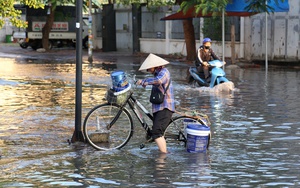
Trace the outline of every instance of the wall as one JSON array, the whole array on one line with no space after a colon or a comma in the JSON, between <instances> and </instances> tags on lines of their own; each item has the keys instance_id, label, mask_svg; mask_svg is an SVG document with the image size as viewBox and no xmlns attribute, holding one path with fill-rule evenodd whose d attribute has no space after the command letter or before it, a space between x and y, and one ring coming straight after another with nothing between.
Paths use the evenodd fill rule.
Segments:
<instances>
[{"instance_id":1,"label":"wall","mask_svg":"<svg viewBox=\"0 0 300 188\"><path fill-rule=\"evenodd\" d=\"M163 7L156 10L149 10L145 7L142 8L142 38L140 38L140 48L141 52L163 54L179 54L186 55L186 51L182 24L182 20L170 21L160 21L167 13L170 14L174 13L178 10L178 6L172 6L172 12L168 12L170 7ZM268 59L271 60L294 61L300 61L300 0L289 0L290 10L288 13L271 13L268 17L267 33ZM265 44L266 32L265 13L261 13L250 17L242 18L240 28L240 42L235 42L235 56L238 58L244 58L247 60L264 60L266 52L266 42ZM131 7L116 6L116 20L117 50L131 52L133 43L132 38L132 20ZM102 27L101 16L101 11L98 11L93 17L93 32L94 36L93 45L95 49L102 49L102 36L101 31ZM199 47L200 41L203 37L201 33L201 19L195 17L193 20L195 28L196 47ZM220 56L222 56L222 48L221 41L215 42L213 44L214 51ZM0 41L4 42L7 34L11 34L8 28L3 27L0 31ZM226 41L225 46L225 57L232 57L230 41Z\"/></svg>"},{"instance_id":2,"label":"wall","mask_svg":"<svg viewBox=\"0 0 300 188\"><path fill-rule=\"evenodd\" d=\"M156 39L160 39L164 40L166 35L166 31L165 21L160 21L161 18L165 16L165 12L168 12L168 7L161 7L154 10L150 10L146 7L142 7L142 37L141 41L144 41L144 39L149 42L148 38L149 39L153 39L152 44L157 43L160 49L162 44L159 44ZM132 51L133 46L132 25L132 19L131 6L114 5L114 9L116 10L116 27L117 49L119 51ZM100 23L101 25L101 11L97 9L97 13L93 14L93 21L94 25L93 28L94 38L93 45L95 49L102 49L102 38ZM170 38L174 39L183 39L184 37L182 22L181 20L172 21ZM200 30L199 23L200 25L199 18L195 18L194 20L195 32L195 36L198 40L200 35L199 32ZM185 46L183 40L177 40L173 45L178 46ZM173 10L172 13L174 13L178 10L179 6L173 6ZM152 47L145 47L149 45L140 44L148 49ZM144 52L142 49L141 47L141 51ZM153 46L154 48L158 47Z\"/></svg>"},{"instance_id":3,"label":"wall","mask_svg":"<svg viewBox=\"0 0 300 188\"><path fill-rule=\"evenodd\" d=\"M272 13L267 16L267 28L266 25L266 14L262 13L248 18L244 25L245 29L246 43L247 45L245 50L246 58L253 60L260 60L265 59L266 49L266 30L267 32L267 52L269 60L294 61L300 61L300 21L299 17L300 13L300 0L289 0L290 10L288 13Z\"/></svg>"},{"instance_id":4,"label":"wall","mask_svg":"<svg viewBox=\"0 0 300 188\"><path fill-rule=\"evenodd\" d=\"M6 38L6 35L5 26L2 28L0 28L0 42L5 42Z\"/></svg>"},{"instance_id":5,"label":"wall","mask_svg":"<svg viewBox=\"0 0 300 188\"><path fill-rule=\"evenodd\" d=\"M100 9L95 9L95 13L93 13L92 18L92 26L93 42L93 48L96 49L102 49L102 14L102 10Z\"/></svg>"},{"instance_id":6,"label":"wall","mask_svg":"<svg viewBox=\"0 0 300 188\"><path fill-rule=\"evenodd\" d=\"M147 53L166 54L180 54L186 56L186 47L184 39L170 39L168 43L167 44L165 39L140 38L140 42L141 48L141 52ZM222 43L218 41L213 41L212 43L212 47L216 54L221 58L222 56ZM236 58L244 58L244 57L243 53L239 50L243 48L240 42L236 42L235 45ZM231 57L231 42L227 41L225 43L225 57ZM200 41L196 39L196 44L197 48L199 47ZM169 48L169 53L167 53L167 49Z\"/></svg>"},{"instance_id":7,"label":"wall","mask_svg":"<svg viewBox=\"0 0 300 188\"><path fill-rule=\"evenodd\" d=\"M11 28L13 28L11 24L8 20L9 19L5 19L5 23L3 27L4 28L0 28L0 42L6 42L6 35L12 35L13 29Z\"/></svg>"},{"instance_id":8,"label":"wall","mask_svg":"<svg viewBox=\"0 0 300 188\"><path fill-rule=\"evenodd\" d=\"M268 15L267 38L267 52L269 60L290 61L299 61L300 59L300 5L300 1L296 0L289 0L290 10L288 13L271 13ZM241 18L241 29L240 42L235 42L235 54L236 58L243 58L247 60L264 60L266 52L266 26L265 22L266 18L266 13L262 13L249 17ZM184 55L186 55L184 39L172 40L172 33L170 39L160 39L160 40L145 38L140 39L141 43L141 51L149 53L150 52L154 53L173 54L178 53ZM214 41L212 46L218 55L222 57L222 47L221 42ZM225 57L232 57L231 50L230 41L225 41ZM173 26L179 24L174 24L174 21L165 21L166 25L171 31L175 27L168 26L168 22L171 22ZM199 41L197 41L197 48L199 45ZM199 37L203 39L203 36ZM167 42L170 45L166 45Z\"/></svg>"},{"instance_id":9,"label":"wall","mask_svg":"<svg viewBox=\"0 0 300 188\"><path fill-rule=\"evenodd\" d=\"M169 54L179 54L186 55L186 45L184 39L182 20L164 21L160 21L160 19L170 14L176 13L179 8L178 6L172 6L172 11L169 11L169 7L161 7L154 10L150 10L146 7L142 7L142 38L140 38L140 51L146 53ZM132 34L132 21L131 6L125 6L115 5L114 9L116 10L116 26L117 48L118 51L126 51L131 52L133 43ZM102 49L102 42L101 27L99 26L101 23L101 11L99 11L93 15L94 25L93 30L94 36L93 45L95 49ZM203 20L199 18L194 18L193 22L195 29L196 47L200 46L199 38L204 38L200 32ZM214 51L220 56L222 56L222 47L221 42L214 42L213 45ZM242 58L245 56L241 52L240 42L236 42L236 57ZM225 43L225 57L231 57L230 41Z\"/></svg>"},{"instance_id":10,"label":"wall","mask_svg":"<svg viewBox=\"0 0 300 188\"><path fill-rule=\"evenodd\" d=\"M126 7L118 5L115 5L116 15L116 30L117 50L120 51L132 51L133 47L132 27L132 18L131 7Z\"/></svg>"}]
</instances>

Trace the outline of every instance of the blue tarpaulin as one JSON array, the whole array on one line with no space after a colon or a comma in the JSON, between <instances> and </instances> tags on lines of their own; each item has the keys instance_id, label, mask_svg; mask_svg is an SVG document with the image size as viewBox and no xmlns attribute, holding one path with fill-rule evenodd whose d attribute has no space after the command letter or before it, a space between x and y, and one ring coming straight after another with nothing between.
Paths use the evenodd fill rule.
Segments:
<instances>
[{"instance_id":1,"label":"blue tarpaulin","mask_svg":"<svg viewBox=\"0 0 300 188\"><path fill-rule=\"evenodd\" d=\"M250 16L257 13L255 12L249 12L245 9L249 4L248 0L233 0L232 3L228 4L226 7L225 12L226 16L241 16L239 17ZM198 17L211 17L213 13L209 13L205 15L202 14L202 10L197 13L196 14L195 9L196 8L192 7L185 13L182 11L180 11L176 13L163 18L160 20L173 20L188 19ZM280 1L282 0L278 0L278 4L273 0L269 2L268 1L268 6L272 7L274 12L288 12L289 10L289 5L288 0L286 0L283 2ZM272 9L268 11L272 12Z\"/></svg>"},{"instance_id":2,"label":"blue tarpaulin","mask_svg":"<svg viewBox=\"0 0 300 188\"><path fill-rule=\"evenodd\" d=\"M245 12L246 10L245 8L251 3L246 1L248 0L233 0L232 3L228 4L226 7L226 12ZM280 1L282 0L278 0L277 4L275 0L271 0L273 1L268 1L267 4L268 6L272 7L274 12L288 12L289 10L289 5L288 0L286 0L283 2ZM272 12L272 10L270 9L267 11Z\"/></svg>"}]
</instances>

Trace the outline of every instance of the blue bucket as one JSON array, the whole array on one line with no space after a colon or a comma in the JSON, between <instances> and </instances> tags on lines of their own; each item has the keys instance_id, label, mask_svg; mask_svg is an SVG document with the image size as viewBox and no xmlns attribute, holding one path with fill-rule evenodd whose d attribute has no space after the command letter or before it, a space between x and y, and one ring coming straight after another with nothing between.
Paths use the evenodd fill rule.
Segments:
<instances>
[{"instance_id":1,"label":"blue bucket","mask_svg":"<svg viewBox=\"0 0 300 188\"><path fill-rule=\"evenodd\" d=\"M115 71L111 73L111 77L112 81L113 89L115 92L119 92L129 87L129 82L128 84L127 78L124 72L122 71Z\"/></svg>"},{"instance_id":2,"label":"blue bucket","mask_svg":"<svg viewBox=\"0 0 300 188\"><path fill-rule=\"evenodd\" d=\"M185 138L187 138L187 134L186 129L188 124L192 124L195 123L196 125L197 122L198 121L190 118L187 118L183 120L184 130L184 134Z\"/></svg>"},{"instance_id":3,"label":"blue bucket","mask_svg":"<svg viewBox=\"0 0 300 188\"><path fill-rule=\"evenodd\" d=\"M186 128L187 136L187 152L194 153L199 153L206 152L207 148L208 149L210 137L210 127L203 125L195 123L191 124L188 124Z\"/></svg>"}]
</instances>

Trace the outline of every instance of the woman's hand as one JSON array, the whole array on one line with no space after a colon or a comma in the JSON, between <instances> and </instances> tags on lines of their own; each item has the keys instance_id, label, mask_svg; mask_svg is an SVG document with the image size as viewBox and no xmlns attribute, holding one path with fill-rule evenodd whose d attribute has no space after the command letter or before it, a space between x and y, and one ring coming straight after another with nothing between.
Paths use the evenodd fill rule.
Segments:
<instances>
[{"instance_id":1,"label":"woman's hand","mask_svg":"<svg viewBox=\"0 0 300 188\"><path fill-rule=\"evenodd\" d=\"M136 85L141 85L145 88L146 86L147 85L142 85L142 81L143 80L137 80L136 83Z\"/></svg>"},{"instance_id":2,"label":"woman's hand","mask_svg":"<svg viewBox=\"0 0 300 188\"><path fill-rule=\"evenodd\" d=\"M208 62L204 61L202 64L205 66L208 66L209 65Z\"/></svg>"},{"instance_id":3,"label":"woman's hand","mask_svg":"<svg viewBox=\"0 0 300 188\"><path fill-rule=\"evenodd\" d=\"M136 83L136 85L141 85L142 80L137 80Z\"/></svg>"}]
</instances>

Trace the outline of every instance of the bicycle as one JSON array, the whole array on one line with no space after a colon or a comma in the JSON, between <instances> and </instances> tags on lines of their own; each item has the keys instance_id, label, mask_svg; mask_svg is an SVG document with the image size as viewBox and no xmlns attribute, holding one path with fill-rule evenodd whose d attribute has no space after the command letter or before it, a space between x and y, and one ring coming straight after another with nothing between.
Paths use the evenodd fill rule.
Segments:
<instances>
[{"instance_id":1,"label":"bicycle","mask_svg":"<svg viewBox=\"0 0 300 188\"><path fill-rule=\"evenodd\" d=\"M133 96L133 91L130 89L116 96L110 88L106 94L107 103L98 105L89 111L84 120L83 128L84 136L90 145L99 150L103 150L120 149L126 145L133 135L134 131L134 124L132 116L130 112L127 108L127 104L146 132L146 143L152 141L151 136L151 129L144 118L143 114L152 121L153 117L151 113ZM184 115L179 115L181 116L172 117L165 131L164 136L168 145L177 144L186 146L187 136L184 130L187 123L200 123L206 125L205 121L201 117ZM143 142L140 146L141 150L145 146Z\"/></svg>"}]
</instances>

